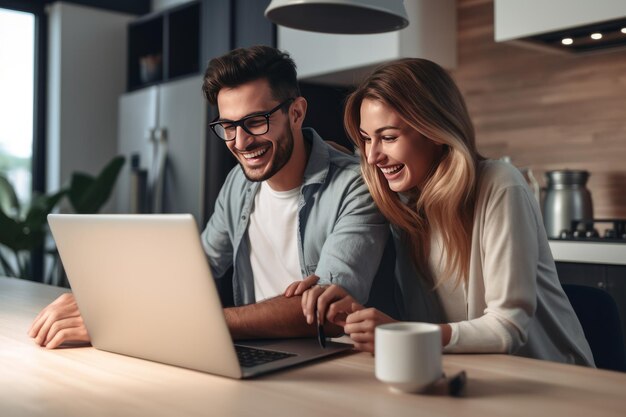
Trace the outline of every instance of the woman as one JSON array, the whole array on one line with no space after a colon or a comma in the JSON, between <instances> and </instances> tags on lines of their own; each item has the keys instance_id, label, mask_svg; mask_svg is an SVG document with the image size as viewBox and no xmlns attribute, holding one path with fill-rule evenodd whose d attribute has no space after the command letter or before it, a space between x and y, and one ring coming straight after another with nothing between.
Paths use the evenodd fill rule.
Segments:
<instances>
[{"instance_id":1,"label":"woman","mask_svg":"<svg viewBox=\"0 0 626 417\"><path fill-rule=\"evenodd\" d=\"M473 127L461 94L450 76L435 63L421 59L404 59L381 66L347 100L344 120L348 134L359 149L363 176L376 203L393 227L398 257L396 273L403 295L405 320L441 322L443 352L496 352L593 366L593 358L581 327L560 285L537 203L520 173L511 164L483 159L476 147ZM339 286L319 287L312 278L291 285L285 292L286 296L302 294L303 312L311 324L316 307L330 321L343 325L358 349L374 352L374 327L396 320L375 309L365 309ZM429 296L439 303L440 312L427 303Z\"/></svg>"}]
</instances>

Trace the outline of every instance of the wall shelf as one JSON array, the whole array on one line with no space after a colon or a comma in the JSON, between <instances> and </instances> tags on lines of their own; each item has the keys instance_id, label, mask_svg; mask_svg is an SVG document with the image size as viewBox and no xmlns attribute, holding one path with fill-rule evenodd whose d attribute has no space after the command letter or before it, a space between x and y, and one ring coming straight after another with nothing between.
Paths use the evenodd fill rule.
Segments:
<instances>
[{"instance_id":1,"label":"wall shelf","mask_svg":"<svg viewBox=\"0 0 626 417\"><path fill-rule=\"evenodd\" d=\"M129 24L128 29L128 64L127 90L130 91L189 75L197 74L200 70L200 31L201 1L194 1L161 12L147 15Z\"/></svg>"}]
</instances>

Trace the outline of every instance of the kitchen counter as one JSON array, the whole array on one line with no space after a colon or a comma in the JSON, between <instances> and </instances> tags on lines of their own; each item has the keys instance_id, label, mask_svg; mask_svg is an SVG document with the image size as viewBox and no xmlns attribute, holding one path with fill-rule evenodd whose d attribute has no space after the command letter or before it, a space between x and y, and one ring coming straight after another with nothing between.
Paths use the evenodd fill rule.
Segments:
<instances>
[{"instance_id":1,"label":"kitchen counter","mask_svg":"<svg viewBox=\"0 0 626 417\"><path fill-rule=\"evenodd\" d=\"M565 262L586 263L616 265L626 265L626 243L616 243L573 241L551 240L549 242L554 260L558 262Z\"/></svg>"}]
</instances>

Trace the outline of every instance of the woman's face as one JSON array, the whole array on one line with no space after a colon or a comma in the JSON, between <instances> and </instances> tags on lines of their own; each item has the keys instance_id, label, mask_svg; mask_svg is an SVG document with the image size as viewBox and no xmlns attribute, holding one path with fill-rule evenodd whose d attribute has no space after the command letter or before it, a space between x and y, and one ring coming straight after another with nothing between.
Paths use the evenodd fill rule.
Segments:
<instances>
[{"instance_id":1,"label":"woman's face","mask_svg":"<svg viewBox=\"0 0 626 417\"><path fill-rule=\"evenodd\" d=\"M368 99L363 99L360 110L360 127L361 139L365 144L365 153L369 164L375 166L381 171L388 182L390 189L396 192L406 192L416 187L421 190L431 169L440 159L443 151L443 147L428 139L405 123L393 109L381 101Z\"/></svg>"}]
</instances>

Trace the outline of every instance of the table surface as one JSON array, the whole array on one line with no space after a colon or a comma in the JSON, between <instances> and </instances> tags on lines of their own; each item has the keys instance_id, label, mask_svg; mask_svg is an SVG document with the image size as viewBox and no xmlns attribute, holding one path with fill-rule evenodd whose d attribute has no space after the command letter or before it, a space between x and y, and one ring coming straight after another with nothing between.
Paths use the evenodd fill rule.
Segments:
<instances>
[{"instance_id":1,"label":"table surface","mask_svg":"<svg viewBox=\"0 0 626 417\"><path fill-rule=\"evenodd\" d=\"M26 334L31 321L40 309L66 290L16 279L0 277L0 416L190 416L203 415L226 416L395 416L552 416L626 416L626 374L503 355L444 355L443 366L447 375L466 369L468 377L466 397L458 398L433 394L395 394L374 377L374 358L368 353L352 353L250 380L240 381L110 353L87 347L47 350L36 345Z\"/></svg>"}]
</instances>

